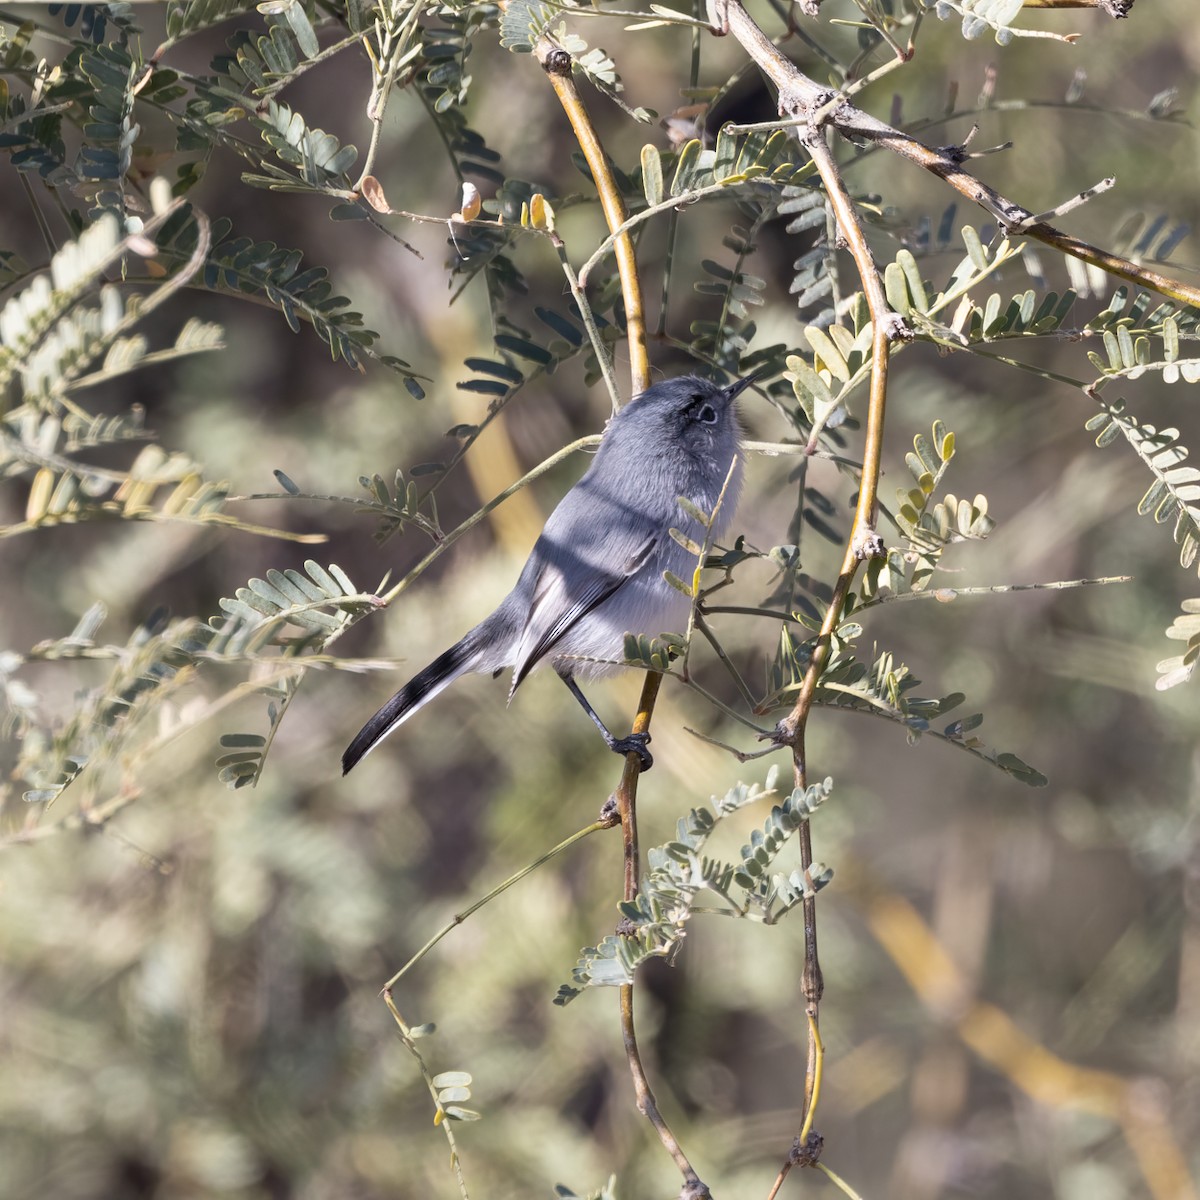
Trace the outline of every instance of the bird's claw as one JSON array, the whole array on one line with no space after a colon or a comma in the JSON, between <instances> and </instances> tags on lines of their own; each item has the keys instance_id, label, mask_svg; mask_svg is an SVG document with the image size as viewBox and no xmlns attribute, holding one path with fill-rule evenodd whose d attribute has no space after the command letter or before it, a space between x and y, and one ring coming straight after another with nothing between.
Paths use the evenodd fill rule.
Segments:
<instances>
[{"instance_id":1,"label":"bird's claw","mask_svg":"<svg viewBox=\"0 0 1200 1200\"><path fill-rule=\"evenodd\" d=\"M610 746L613 751L622 755L633 753L637 755L640 761L640 770L644 772L649 770L653 764L653 758L646 746L651 736L647 733L633 733L624 738L614 739Z\"/></svg>"}]
</instances>

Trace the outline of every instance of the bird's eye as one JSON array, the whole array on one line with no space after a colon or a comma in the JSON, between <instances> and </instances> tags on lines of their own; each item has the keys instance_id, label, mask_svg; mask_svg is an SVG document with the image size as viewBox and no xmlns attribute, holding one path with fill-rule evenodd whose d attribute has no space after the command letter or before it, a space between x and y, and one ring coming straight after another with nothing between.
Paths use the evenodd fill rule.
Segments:
<instances>
[{"instance_id":1,"label":"bird's eye","mask_svg":"<svg viewBox=\"0 0 1200 1200\"><path fill-rule=\"evenodd\" d=\"M711 405L706 403L697 411L697 419L701 422L707 424L715 424L717 421L717 414L715 408Z\"/></svg>"}]
</instances>

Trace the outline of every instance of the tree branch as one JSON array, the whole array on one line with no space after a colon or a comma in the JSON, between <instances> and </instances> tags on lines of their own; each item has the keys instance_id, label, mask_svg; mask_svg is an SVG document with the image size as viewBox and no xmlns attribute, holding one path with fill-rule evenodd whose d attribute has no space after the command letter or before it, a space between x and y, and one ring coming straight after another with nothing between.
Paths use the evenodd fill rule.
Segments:
<instances>
[{"instance_id":1,"label":"tree branch","mask_svg":"<svg viewBox=\"0 0 1200 1200\"><path fill-rule=\"evenodd\" d=\"M561 103L593 177L613 240L625 311L630 358L631 390L633 397L648 388L651 382L642 293L632 238L623 226L628 216L608 158L574 84L571 55L544 35L534 49ZM622 1036L634 1086L637 1108L647 1117L684 1177L680 1200L707 1200L711 1193L700 1179L659 1111L642 1062L637 1040L633 1003L633 984L619 988ZM636 816L637 786L641 768L637 754L628 754L616 794L623 835L623 895L626 902L635 901L639 890L640 862ZM632 731L638 734L649 733L650 722L662 678L660 673L648 672Z\"/></svg>"},{"instance_id":2,"label":"tree branch","mask_svg":"<svg viewBox=\"0 0 1200 1200\"><path fill-rule=\"evenodd\" d=\"M1010 200L962 168L964 157L959 146L933 148L861 110L848 100L804 75L760 29L738 0L727 0L727 26L779 91L779 113L785 118L806 117L824 107L830 111L821 119L849 138L866 140L897 153L938 176L966 198L986 209L1010 236L1022 235L1032 238L1126 280L1187 305L1200 306L1200 288L1173 279L1105 251L1037 219L1036 214Z\"/></svg>"}]
</instances>

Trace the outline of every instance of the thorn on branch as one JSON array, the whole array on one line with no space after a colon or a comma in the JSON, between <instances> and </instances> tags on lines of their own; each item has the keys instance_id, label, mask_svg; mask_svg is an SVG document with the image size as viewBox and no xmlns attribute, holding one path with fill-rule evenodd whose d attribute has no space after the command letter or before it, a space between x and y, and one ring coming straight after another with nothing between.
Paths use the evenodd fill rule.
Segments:
<instances>
[{"instance_id":1,"label":"thorn on branch","mask_svg":"<svg viewBox=\"0 0 1200 1200\"><path fill-rule=\"evenodd\" d=\"M1018 230L1037 224L1047 223L1068 213L1086 202L1093 197L1109 190L1115 185L1115 177L1109 176L1091 188L1085 190L1068 200L1051 209L1035 215L1031 215L1021 222Z\"/></svg>"}]
</instances>

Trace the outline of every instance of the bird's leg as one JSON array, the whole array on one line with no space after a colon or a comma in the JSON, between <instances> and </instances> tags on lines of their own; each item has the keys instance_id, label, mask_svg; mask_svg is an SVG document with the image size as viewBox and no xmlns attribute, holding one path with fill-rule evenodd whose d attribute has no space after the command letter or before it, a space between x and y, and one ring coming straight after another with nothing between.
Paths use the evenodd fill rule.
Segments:
<instances>
[{"instance_id":1,"label":"bird's leg","mask_svg":"<svg viewBox=\"0 0 1200 1200\"><path fill-rule=\"evenodd\" d=\"M649 733L634 734L618 739L611 733L584 695L571 674L559 672L560 677L599 730L609 748L615 752L624 755L635 753L640 761L642 771L649 770L653 763L653 759L647 747L650 737Z\"/></svg>"}]
</instances>

